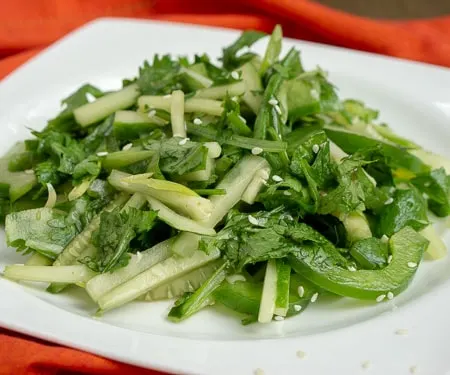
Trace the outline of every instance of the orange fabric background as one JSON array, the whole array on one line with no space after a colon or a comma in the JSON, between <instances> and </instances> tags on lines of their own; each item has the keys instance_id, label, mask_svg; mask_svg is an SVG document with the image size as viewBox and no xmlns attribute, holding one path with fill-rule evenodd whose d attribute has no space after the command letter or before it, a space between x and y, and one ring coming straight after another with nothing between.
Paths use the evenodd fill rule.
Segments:
<instances>
[{"instance_id":1,"label":"orange fabric background","mask_svg":"<svg viewBox=\"0 0 450 375\"><path fill-rule=\"evenodd\" d=\"M98 17L111 16L155 19L229 27L240 29L251 28L270 32L276 23L281 23L286 36L390 55L450 67L450 17L399 22L365 19L327 8L307 0L233 0L221 1L199 0L12 0L0 0L0 79L50 44L75 28ZM115 374L140 375L161 374L154 371L140 369L97 357L93 355L36 340L0 329L0 375L13 374L54 375L95 374L110 375Z\"/></svg>"}]
</instances>

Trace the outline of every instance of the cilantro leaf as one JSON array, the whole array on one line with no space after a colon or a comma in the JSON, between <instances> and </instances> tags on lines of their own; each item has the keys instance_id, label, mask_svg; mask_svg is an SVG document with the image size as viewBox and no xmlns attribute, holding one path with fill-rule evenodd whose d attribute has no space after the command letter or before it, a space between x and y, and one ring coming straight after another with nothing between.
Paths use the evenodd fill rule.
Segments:
<instances>
[{"instance_id":1,"label":"cilantro leaf","mask_svg":"<svg viewBox=\"0 0 450 375\"><path fill-rule=\"evenodd\" d=\"M438 168L440 169L433 170L429 173L419 175L411 181L413 185L417 187L422 192L427 195L429 207L437 216L444 217L450 214L450 177L447 176L444 168Z\"/></svg>"},{"instance_id":2,"label":"cilantro leaf","mask_svg":"<svg viewBox=\"0 0 450 375\"><path fill-rule=\"evenodd\" d=\"M139 68L139 75L137 81L137 83L142 94L147 95L160 95L169 94L173 91L182 88L181 84L178 77L180 66L178 62L171 59L170 55L165 55L161 57L155 54L152 64L147 61L144 62L143 66Z\"/></svg>"},{"instance_id":3,"label":"cilantro leaf","mask_svg":"<svg viewBox=\"0 0 450 375\"><path fill-rule=\"evenodd\" d=\"M250 47L260 39L266 35L265 33L257 31L249 30L243 32L239 38L231 45L223 49L223 55L221 59L223 63L224 68L228 70L232 70L238 67L248 61L252 59L256 55L250 52L246 52L238 56L238 53L245 47Z\"/></svg>"}]
</instances>

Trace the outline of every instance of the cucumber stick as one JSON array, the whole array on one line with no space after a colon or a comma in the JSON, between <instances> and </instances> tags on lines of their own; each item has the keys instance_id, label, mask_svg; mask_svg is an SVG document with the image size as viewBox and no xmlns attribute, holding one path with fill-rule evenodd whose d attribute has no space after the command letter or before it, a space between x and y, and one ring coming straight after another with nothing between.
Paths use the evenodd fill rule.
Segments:
<instances>
[{"instance_id":1,"label":"cucumber stick","mask_svg":"<svg viewBox=\"0 0 450 375\"><path fill-rule=\"evenodd\" d=\"M134 300L140 296L161 285L169 282L209 263L219 258L220 252L216 250L207 255L205 252L199 251L195 252L191 257L187 258L171 257L159 263L136 276L127 282L118 286L100 298L98 303L102 311L114 309Z\"/></svg>"},{"instance_id":2,"label":"cucumber stick","mask_svg":"<svg viewBox=\"0 0 450 375\"><path fill-rule=\"evenodd\" d=\"M245 81L240 81L235 83L219 86L211 87L203 89L197 91L195 95L196 98L215 99L221 99L228 95L228 96L232 96L230 97L243 95L246 89Z\"/></svg>"},{"instance_id":3,"label":"cucumber stick","mask_svg":"<svg viewBox=\"0 0 450 375\"><path fill-rule=\"evenodd\" d=\"M90 297L96 302L104 295L119 285L124 283L158 263L166 259L171 255L171 251L170 251L173 240L172 239L168 239L136 255L132 254L127 266L112 273L110 272L97 275L88 282L86 286L86 290Z\"/></svg>"},{"instance_id":4,"label":"cucumber stick","mask_svg":"<svg viewBox=\"0 0 450 375\"><path fill-rule=\"evenodd\" d=\"M194 66L189 68L181 67L180 72L184 74L186 83L187 82L188 86L195 90L212 86L213 81L205 75L200 73L201 69L198 69ZM202 65L198 65L198 67L202 66L204 71L206 71L203 64Z\"/></svg>"},{"instance_id":5,"label":"cucumber stick","mask_svg":"<svg viewBox=\"0 0 450 375\"><path fill-rule=\"evenodd\" d=\"M281 316L285 317L288 311L289 305L290 276L291 272L291 268L289 264L282 259L276 259L277 283L277 287L274 313L278 316Z\"/></svg>"},{"instance_id":6,"label":"cucumber stick","mask_svg":"<svg viewBox=\"0 0 450 375\"><path fill-rule=\"evenodd\" d=\"M184 106L184 112L186 113L199 112L215 116L220 116L223 111L222 101L209 99L199 98L190 98L185 101ZM148 109L160 109L168 111L171 111L171 104L172 100L171 96L166 97L162 96L140 96L138 102L139 110L143 112L148 111Z\"/></svg>"},{"instance_id":7,"label":"cucumber stick","mask_svg":"<svg viewBox=\"0 0 450 375\"><path fill-rule=\"evenodd\" d=\"M33 253L27 260L25 264L25 266L49 266L53 263L52 259L42 255L38 253Z\"/></svg>"},{"instance_id":8,"label":"cucumber stick","mask_svg":"<svg viewBox=\"0 0 450 375\"><path fill-rule=\"evenodd\" d=\"M81 126L86 127L99 121L119 110L128 108L134 104L139 95L139 92L137 84L132 84L119 91L108 94L92 102L79 107L73 111L75 119Z\"/></svg>"},{"instance_id":9,"label":"cucumber stick","mask_svg":"<svg viewBox=\"0 0 450 375\"><path fill-rule=\"evenodd\" d=\"M260 76L257 70L251 61L245 64L238 70L241 74L243 80L246 86L246 90L243 96L243 100L254 113L257 114L261 105L263 88Z\"/></svg>"},{"instance_id":10,"label":"cucumber stick","mask_svg":"<svg viewBox=\"0 0 450 375\"><path fill-rule=\"evenodd\" d=\"M13 265L9 266L6 266L4 272L4 276L9 279L31 281L46 282L69 283L75 283L84 282L93 277L95 273L87 267L83 265L62 266L58 267L46 266L34 266Z\"/></svg>"},{"instance_id":11,"label":"cucumber stick","mask_svg":"<svg viewBox=\"0 0 450 375\"><path fill-rule=\"evenodd\" d=\"M271 322L273 316L275 311L275 306L277 295L277 267L275 259L270 259L267 264L265 275L262 295L258 317L258 322L263 323L267 323Z\"/></svg>"},{"instance_id":12,"label":"cucumber stick","mask_svg":"<svg viewBox=\"0 0 450 375\"><path fill-rule=\"evenodd\" d=\"M154 154L154 151L142 150L134 151L136 150L130 150L126 151L119 151L107 154L106 156L102 158L102 165L105 169L109 170L116 169L129 165L133 164L137 162L151 158Z\"/></svg>"},{"instance_id":13,"label":"cucumber stick","mask_svg":"<svg viewBox=\"0 0 450 375\"><path fill-rule=\"evenodd\" d=\"M183 276L172 281L172 282L164 284L150 291L141 298L146 301L152 301L176 298L181 296L187 292L193 292L199 288L223 263L221 260L216 260Z\"/></svg>"},{"instance_id":14,"label":"cucumber stick","mask_svg":"<svg viewBox=\"0 0 450 375\"><path fill-rule=\"evenodd\" d=\"M186 135L186 130L184 116L184 92L180 90L176 90L172 92L171 108L170 106L171 116L171 121L172 131L173 137L177 137L186 138L187 134Z\"/></svg>"},{"instance_id":15,"label":"cucumber stick","mask_svg":"<svg viewBox=\"0 0 450 375\"><path fill-rule=\"evenodd\" d=\"M115 113L113 125L114 133L115 137L120 140L130 140L139 139L141 135L148 134L152 130L156 128L162 127L168 124L167 121L157 116L156 114L152 116L139 112L128 110L122 110Z\"/></svg>"},{"instance_id":16,"label":"cucumber stick","mask_svg":"<svg viewBox=\"0 0 450 375\"><path fill-rule=\"evenodd\" d=\"M35 175L32 171L28 172L11 172L8 170L9 158L0 158L0 184L5 184L9 186L9 197L12 202L16 201L18 199L30 191L37 183Z\"/></svg>"},{"instance_id":17,"label":"cucumber stick","mask_svg":"<svg viewBox=\"0 0 450 375\"><path fill-rule=\"evenodd\" d=\"M419 233L426 238L429 242L426 253L431 259L438 259L442 258L446 256L448 252L445 244L441 237L438 234L434 226L433 225L429 225L419 232Z\"/></svg>"}]
</instances>

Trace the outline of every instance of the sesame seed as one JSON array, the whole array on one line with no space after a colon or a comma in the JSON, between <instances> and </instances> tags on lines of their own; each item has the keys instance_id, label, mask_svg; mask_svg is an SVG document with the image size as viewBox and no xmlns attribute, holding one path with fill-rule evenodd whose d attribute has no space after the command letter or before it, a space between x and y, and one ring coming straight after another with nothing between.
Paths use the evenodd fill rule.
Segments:
<instances>
[{"instance_id":1,"label":"sesame seed","mask_svg":"<svg viewBox=\"0 0 450 375\"><path fill-rule=\"evenodd\" d=\"M354 272L358 270L353 266L351 265L347 267L348 270L352 272Z\"/></svg>"},{"instance_id":2,"label":"sesame seed","mask_svg":"<svg viewBox=\"0 0 450 375\"><path fill-rule=\"evenodd\" d=\"M234 274L234 275L227 276L226 279L228 283L233 284L238 281L246 281L246 278L242 275L238 274Z\"/></svg>"},{"instance_id":3,"label":"sesame seed","mask_svg":"<svg viewBox=\"0 0 450 375\"><path fill-rule=\"evenodd\" d=\"M407 265L409 268L415 268L417 267L417 263L413 262L408 262Z\"/></svg>"},{"instance_id":4,"label":"sesame seed","mask_svg":"<svg viewBox=\"0 0 450 375\"><path fill-rule=\"evenodd\" d=\"M394 200L392 197L388 199L383 203L386 205L392 204Z\"/></svg>"},{"instance_id":5,"label":"sesame seed","mask_svg":"<svg viewBox=\"0 0 450 375\"><path fill-rule=\"evenodd\" d=\"M239 98L237 96L233 96L231 99L232 101L237 102L239 101Z\"/></svg>"},{"instance_id":6,"label":"sesame seed","mask_svg":"<svg viewBox=\"0 0 450 375\"><path fill-rule=\"evenodd\" d=\"M165 95L163 97L164 99L168 99L172 97L172 95L170 94Z\"/></svg>"},{"instance_id":7,"label":"sesame seed","mask_svg":"<svg viewBox=\"0 0 450 375\"><path fill-rule=\"evenodd\" d=\"M274 98L273 98L269 100L268 103L273 106L279 105L278 104L278 100Z\"/></svg>"},{"instance_id":8,"label":"sesame seed","mask_svg":"<svg viewBox=\"0 0 450 375\"><path fill-rule=\"evenodd\" d=\"M425 188L426 187L428 187L432 184L429 182L428 182L424 183Z\"/></svg>"},{"instance_id":9,"label":"sesame seed","mask_svg":"<svg viewBox=\"0 0 450 375\"><path fill-rule=\"evenodd\" d=\"M395 191L397 189L394 187L390 187L389 191L392 195Z\"/></svg>"},{"instance_id":10,"label":"sesame seed","mask_svg":"<svg viewBox=\"0 0 450 375\"><path fill-rule=\"evenodd\" d=\"M259 223L258 219L257 219L253 216L252 215L248 215L248 220L251 224L255 225L259 225Z\"/></svg>"},{"instance_id":11,"label":"sesame seed","mask_svg":"<svg viewBox=\"0 0 450 375\"><path fill-rule=\"evenodd\" d=\"M376 299L376 303L377 301L378 303L383 301L386 297L386 295L384 294L379 295Z\"/></svg>"},{"instance_id":12,"label":"sesame seed","mask_svg":"<svg viewBox=\"0 0 450 375\"><path fill-rule=\"evenodd\" d=\"M317 292L313 294L310 301L312 303L316 302L316 301L318 297L318 293Z\"/></svg>"},{"instance_id":13,"label":"sesame seed","mask_svg":"<svg viewBox=\"0 0 450 375\"><path fill-rule=\"evenodd\" d=\"M361 363L361 367L364 369L368 369L370 367L371 363L369 360L366 360Z\"/></svg>"},{"instance_id":14,"label":"sesame seed","mask_svg":"<svg viewBox=\"0 0 450 375\"><path fill-rule=\"evenodd\" d=\"M277 182L281 182L283 181L283 177L282 179L281 177L277 175L273 175L272 178L273 181Z\"/></svg>"},{"instance_id":15,"label":"sesame seed","mask_svg":"<svg viewBox=\"0 0 450 375\"><path fill-rule=\"evenodd\" d=\"M355 117L353 117L351 121L351 124L354 125L358 123L359 121L359 117L357 116Z\"/></svg>"},{"instance_id":16,"label":"sesame seed","mask_svg":"<svg viewBox=\"0 0 450 375\"><path fill-rule=\"evenodd\" d=\"M28 169L24 171L26 174L34 174L34 170L32 169Z\"/></svg>"},{"instance_id":17,"label":"sesame seed","mask_svg":"<svg viewBox=\"0 0 450 375\"><path fill-rule=\"evenodd\" d=\"M196 125L200 125L202 124L202 120L199 118L195 118L193 121L194 124Z\"/></svg>"},{"instance_id":18,"label":"sesame seed","mask_svg":"<svg viewBox=\"0 0 450 375\"><path fill-rule=\"evenodd\" d=\"M302 307L301 305L297 305L297 304L293 306L294 310L297 312L301 311Z\"/></svg>"},{"instance_id":19,"label":"sesame seed","mask_svg":"<svg viewBox=\"0 0 450 375\"><path fill-rule=\"evenodd\" d=\"M123 146L122 150L125 151L129 150L131 149L133 145L132 143L130 143L126 144L125 146Z\"/></svg>"},{"instance_id":20,"label":"sesame seed","mask_svg":"<svg viewBox=\"0 0 450 375\"><path fill-rule=\"evenodd\" d=\"M97 152L97 153L96 155L100 157L102 157L108 155L108 152L107 151L103 151L101 152Z\"/></svg>"},{"instance_id":21,"label":"sesame seed","mask_svg":"<svg viewBox=\"0 0 450 375\"><path fill-rule=\"evenodd\" d=\"M263 369L259 368L258 368L254 371L254 375L264 375L265 373Z\"/></svg>"},{"instance_id":22,"label":"sesame seed","mask_svg":"<svg viewBox=\"0 0 450 375\"><path fill-rule=\"evenodd\" d=\"M238 115L238 116L242 122L244 122L246 125L247 120L243 117L240 115Z\"/></svg>"},{"instance_id":23,"label":"sesame seed","mask_svg":"<svg viewBox=\"0 0 450 375\"><path fill-rule=\"evenodd\" d=\"M289 191L287 190L282 193L286 196L290 196L293 194Z\"/></svg>"},{"instance_id":24,"label":"sesame seed","mask_svg":"<svg viewBox=\"0 0 450 375\"><path fill-rule=\"evenodd\" d=\"M187 138L185 138L181 140L177 143L180 145L184 145L191 139Z\"/></svg>"},{"instance_id":25,"label":"sesame seed","mask_svg":"<svg viewBox=\"0 0 450 375\"><path fill-rule=\"evenodd\" d=\"M149 110L148 117L152 117L156 115L156 110L151 110L150 112Z\"/></svg>"},{"instance_id":26,"label":"sesame seed","mask_svg":"<svg viewBox=\"0 0 450 375\"><path fill-rule=\"evenodd\" d=\"M392 292L388 292L387 294L387 298L390 300L392 300L394 298L394 294Z\"/></svg>"},{"instance_id":27,"label":"sesame seed","mask_svg":"<svg viewBox=\"0 0 450 375\"><path fill-rule=\"evenodd\" d=\"M305 358L306 356L306 352L300 350L296 352L297 357L301 359Z\"/></svg>"},{"instance_id":28,"label":"sesame seed","mask_svg":"<svg viewBox=\"0 0 450 375\"><path fill-rule=\"evenodd\" d=\"M383 234L383 235L380 240L381 240L382 243L388 243L389 239L389 237L387 235Z\"/></svg>"},{"instance_id":29,"label":"sesame seed","mask_svg":"<svg viewBox=\"0 0 450 375\"><path fill-rule=\"evenodd\" d=\"M298 293L301 298L304 296L305 290L303 286L299 286L298 289Z\"/></svg>"},{"instance_id":30,"label":"sesame seed","mask_svg":"<svg viewBox=\"0 0 450 375\"><path fill-rule=\"evenodd\" d=\"M428 198L429 200L429 198L428 194L424 193L423 194L423 198L427 200Z\"/></svg>"},{"instance_id":31,"label":"sesame seed","mask_svg":"<svg viewBox=\"0 0 450 375\"><path fill-rule=\"evenodd\" d=\"M231 76L234 80L238 80L239 78L239 73L237 71L233 71L231 74Z\"/></svg>"},{"instance_id":32,"label":"sesame seed","mask_svg":"<svg viewBox=\"0 0 450 375\"><path fill-rule=\"evenodd\" d=\"M275 315L274 320L279 321L283 321L285 318L282 316Z\"/></svg>"},{"instance_id":33,"label":"sesame seed","mask_svg":"<svg viewBox=\"0 0 450 375\"><path fill-rule=\"evenodd\" d=\"M389 264L392 262L393 256L391 255L389 255L387 261L388 265Z\"/></svg>"},{"instance_id":34,"label":"sesame seed","mask_svg":"<svg viewBox=\"0 0 450 375\"><path fill-rule=\"evenodd\" d=\"M320 96L318 91L316 89L312 89L311 91L310 89L310 94L313 99L319 99Z\"/></svg>"},{"instance_id":35,"label":"sesame seed","mask_svg":"<svg viewBox=\"0 0 450 375\"><path fill-rule=\"evenodd\" d=\"M142 253L138 251L136 254L137 258L137 261L140 262L142 258Z\"/></svg>"},{"instance_id":36,"label":"sesame seed","mask_svg":"<svg viewBox=\"0 0 450 375\"><path fill-rule=\"evenodd\" d=\"M88 92L85 96L88 102L90 103L96 100L96 97L92 94Z\"/></svg>"},{"instance_id":37,"label":"sesame seed","mask_svg":"<svg viewBox=\"0 0 450 375\"><path fill-rule=\"evenodd\" d=\"M320 148L319 149L319 145L315 144L312 146L312 150L314 153L318 153Z\"/></svg>"},{"instance_id":38,"label":"sesame seed","mask_svg":"<svg viewBox=\"0 0 450 375\"><path fill-rule=\"evenodd\" d=\"M254 147L253 149L252 147L251 153L254 155L258 155L262 153L263 151L263 149L259 147Z\"/></svg>"},{"instance_id":39,"label":"sesame seed","mask_svg":"<svg viewBox=\"0 0 450 375\"><path fill-rule=\"evenodd\" d=\"M401 335L403 336L408 335L408 330L406 329L397 329L395 332L396 335Z\"/></svg>"},{"instance_id":40,"label":"sesame seed","mask_svg":"<svg viewBox=\"0 0 450 375\"><path fill-rule=\"evenodd\" d=\"M274 107L276 111L280 116L282 113L281 109L279 105L275 105Z\"/></svg>"},{"instance_id":41,"label":"sesame seed","mask_svg":"<svg viewBox=\"0 0 450 375\"><path fill-rule=\"evenodd\" d=\"M418 366L414 365L410 367L409 370L411 374L416 374L417 372L417 367Z\"/></svg>"}]
</instances>

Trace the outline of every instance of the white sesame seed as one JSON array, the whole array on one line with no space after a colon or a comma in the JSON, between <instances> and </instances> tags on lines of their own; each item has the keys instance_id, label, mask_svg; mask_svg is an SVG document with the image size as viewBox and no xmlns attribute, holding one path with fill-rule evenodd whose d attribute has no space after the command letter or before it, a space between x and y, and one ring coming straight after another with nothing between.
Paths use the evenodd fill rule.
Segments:
<instances>
[{"instance_id":1,"label":"white sesame seed","mask_svg":"<svg viewBox=\"0 0 450 375\"><path fill-rule=\"evenodd\" d=\"M199 118L195 118L193 121L194 124L196 125L200 125L202 124L202 120Z\"/></svg>"},{"instance_id":2,"label":"white sesame seed","mask_svg":"<svg viewBox=\"0 0 450 375\"><path fill-rule=\"evenodd\" d=\"M272 178L273 181L277 182L281 182L283 181L283 177L282 179L281 177L277 175L273 175Z\"/></svg>"},{"instance_id":3,"label":"white sesame seed","mask_svg":"<svg viewBox=\"0 0 450 375\"><path fill-rule=\"evenodd\" d=\"M132 143L130 143L126 144L125 146L123 146L122 150L125 151L129 150L131 149L133 145Z\"/></svg>"},{"instance_id":4,"label":"white sesame seed","mask_svg":"<svg viewBox=\"0 0 450 375\"><path fill-rule=\"evenodd\" d=\"M428 182L424 183L425 188L426 187L428 187L432 184L429 182Z\"/></svg>"},{"instance_id":5,"label":"white sesame seed","mask_svg":"<svg viewBox=\"0 0 450 375\"><path fill-rule=\"evenodd\" d=\"M293 306L295 311L297 312L301 311L302 307L301 305L297 305L297 304Z\"/></svg>"},{"instance_id":6,"label":"white sesame seed","mask_svg":"<svg viewBox=\"0 0 450 375\"><path fill-rule=\"evenodd\" d=\"M242 122L244 122L246 125L247 120L243 117L240 115L238 115L238 116Z\"/></svg>"},{"instance_id":7,"label":"white sesame seed","mask_svg":"<svg viewBox=\"0 0 450 375\"><path fill-rule=\"evenodd\" d=\"M383 203L386 205L392 204L394 200L392 197L388 199Z\"/></svg>"},{"instance_id":8,"label":"white sesame seed","mask_svg":"<svg viewBox=\"0 0 450 375\"><path fill-rule=\"evenodd\" d=\"M172 97L172 95L170 94L165 95L163 97L164 99L168 99Z\"/></svg>"},{"instance_id":9,"label":"white sesame seed","mask_svg":"<svg viewBox=\"0 0 450 375\"><path fill-rule=\"evenodd\" d=\"M233 71L231 74L231 76L234 80L238 80L239 78L239 73L237 71Z\"/></svg>"},{"instance_id":10,"label":"white sesame seed","mask_svg":"<svg viewBox=\"0 0 450 375\"><path fill-rule=\"evenodd\" d=\"M282 113L281 109L279 105L275 105L274 107L276 111L280 116Z\"/></svg>"},{"instance_id":11,"label":"white sesame seed","mask_svg":"<svg viewBox=\"0 0 450 375\"><path fill-rule=\"evenodd\" d=\"M273 106L279 105L278 104L278 100L274 98L273 98L269 100L268 103Z\"/></svg>"},{"instance_id":12,"label":"white sesame seed","mask_svg":"<svg viewBox=\"0 0 450 375\"><path fill-rule=\"evenodd\" d=\"M358 270L353 266L351 265L347 267L348 270L352 272L354 272Z\"/></svg>"},{"instance_id":13,"label":"white sesame seed","mask_svg":"<svg viewBox=\"0 0 450 375\"><path fill-rule=\"evenodd\" d=\"M312 150L314 153L318 153L320 148L319 145L315 144L312 146Z\"/></svg>"},{"instance_id":14,"label":"white sesame seed","mask_svg":"<svg viewBox=\"0 0 450 375\"><path fill-rule=\"evenodd\" d=\"M289 191L287 190L282 193L286 196L290 196L293 194Z\"/></svg>"},{"instance_id":15,"label":"white sesame seed","mask_svg":"<svg viewBox=\"0 0 450 375\"><path fill-rule=\"evenodd\" d=\"M255 225L259 225L259 223L258 219L257 219L253 216L252 215L248 215L248 220L251 224Z\"/></svg>"},{"instance_id":16,"label":"white sesame seed","mask_svg":"<svg viewBox=\"0 0 450 375\"><path fill-rule=\"evenodd\" d=\"M395 332L396 335L401 335L403 336L408 335L408 330L406 329L397 329Z\"/></svg>"},{"instance_id":17,"label":"white sesame seed","mask_svg":"<svg viewBox=\"0 0 450 375\"><path fill-rule=\"evenodd\" d=\"M310 301L312 303L316 302L319 294L317 292L313 294Z\"/></svg>"},{"instance_id":18,"label":"white sesame seed","mask_svg":"<svg viewBox=\"0 0 450 375\"><path fill-rule=\"evenodd\" d=\"M429 200L429 198L428 194L424 193L423 194L423 198L427 200L428 198Z\"/></svg>"},{"instance_id":19,"label":"white sesame seed","mask_svg":"<svg viewBox=\"0 0 450 375\"><path fill-rule=\"evenodd\" d=\"M298 293L301 298L304 296L305 290L303 286L299 286L298 289Z\"/></svg>"},{"instance_id":20,"label":"white sesame seed","mask_svg":"<svg viewBox=\"0 0 450 375\"><path fill-rule=\"evenodd\" d=\"M181 140L177 143L180 145L184 145L191 139L187 138L185 138Z\"/></svg>"},{"instance_id":21,"label":"white sesame seed","mask_svg":"<svg viewBox=\"0 0 450 375\"><path fill-rule=\"evenodd\" d=\"M265 373L263 369L259 368L258 368L254 371L254 375L264 375Z\"/></svg>"},{"instance_id":22,"label":"white sesame seed","mask_svg":"<svg viewBox=\"0 0 450 375\"><path fill-rule=\"evenodd\" d=\"M410 367L409 370L411 374L416 374L418 369L416 365L414 365Z\"/></svg>"},{"instance_id":23,"label":"white sesame seed","mask_svg":"<svg viewBox=\"0 0 450 375\"><path fill-rule=\"evenodd\" d=\"M231 99L232 101L237 102L239 101L239 98L237 96L233 96Z\"/></svg>"},{"instance_id":24,"label":"white sesame seed","mask_svg":"<svg viewBox=\"0 0 450 375\"><path fill-rule=\"evenodd\" d=\"M279 321L283 321L285 318L282 316L275 315L274 320Z\"/></svg>"},{"instance_id":25,"label":"white sesame seed","mask_svg":"<svg viewBox=\"0 0 450 375\"><path fill-rule=\"evenodd\" d=\"M384 234L383 235L380 240L381 240L382 243L388 243L389 239L389 237Z\"/></svg>"},{"instance_id":26,"label":"white sesame seed","mask_svg":"<svg viewBox=\"0 0 450 375\"><path fill-rule=\"evenodd\" d=\"M151 110L150 112L149 110L148 117L152 117L156 115L156 110Z\"/></svg>"},{"instance_id":27,"label":"white sesame seed","mask_svg":"<svg viewBox=\"0 0 450 375\"><path fill-rule=\"evenodd\" d=\"M366 360L361 363L361 367L364 369L368 369L370 367L371 363L369 360Z\"/></svg>"},{"instance_id":28,"label":"white sesame seed","mask_svg":"<svg viewBox=\"0 0 450 375\"><path fill-rule=\"evenodd\" d=\"M386 297L386 295L384 294L379 295L376 299L376 303L377 301L378 303L383 301Z\"/></svg>"},{"instance_id":29,"label":"white sesame seed","mask_svg":"<svg viewBox=\"0 0 450 375\"><path fill-rule=\"evenodd\" d=\"M390 300L392 300L394 298L394 294L392 292L388 292L387 294L387 298Z\"/></svg>"},{"instance_id":30,"label":"white sesame seed","mask_svg":"<svg viewBox=\"0 0 450 375\"><path fill-rule=\"evenodd\" d=\"M96 97L92 94L88 92L87 92L85 96L88 102L90 103L96 100Z\"/></svg>"},{"instance_id":31,"label":"white sesame seed","mask_svg":"<svg viewBox=\"0 0 450 375\"><path fill-rule=\"evenodd\" d=\"M34 170L32 169L28 169L24 171L26 174L34 174Z\"/></svg>"},{"instance_id":32,"label":"white sesame seed","mask_svg":"<svg viewBox=\"0 0 450 375\"><path fill-rule=\"evenodd\" d=\"M100 157L108 155L108 152L107 151L103 151L101 152L97 152L97 153L96 155Z\"/></svg>"},{"instance_id":33,"label":"white sesame seed","mask_svg":"<svg viewBox=\"0 0 450 375\"><path fill-rule=\"evenodd\" d=\"M300 350L296 352L297 357L301 359L305 358L306 356L306 352Z\"/></svg>"},{"instance_id":34,"label":"white sesame seed","mask_svg":"<svg viewBox=\"0 0 450 375\"><path fill-rule=\"evenodd\" d=\"M389 264L392 262L393 256L391 255L389 255L387 261L388 265Z\"/></svg>"},{"instance_id":35,"label":"white sesame seed","mask_svg":"<svg viewBox=\"0 0 450 375\"><path fill-rule=\"evenodd\" d=\"M251 153L254 155L258 155L262 153L263 151L263 149L259 147L254 147L253 149L252 147Z\"/></svg>"},{"instance_id":36,"label":"white sesame seed","mask_svg":"<svg viewBox=\"0 0 450 375\"><path fill-rule=\"evenodd\" d=\"M395 191L397 189L394 187L390 187L389 191L392 195Z\"/></svg>"},{"instance_id":37,"label":"white sesame seed","mask_svg":"<svg viewBox=\"0 0 450 375\"><path fill-rule=\"evenodd\" d=\"M408 262L407 265L409 268L415 268L417 267L417 263L413 262Z\"/></svg>"},{"instance_id":38,"label":"white sesame seed","mask_svg":"<svg viewBox=\"0 0 450 375\"><path fill-rule=\"evenodd\" d=\"M136 254L137 258L137 261L140 262L142 258L142 253L138 251Z\"/></svg>"},{"instance_id":39,"label":"white sesame seed","mask_svg":"<svg viewBox=\"0 0 450 375\"><path fill-rule=\"evenodd\" d=\"M358 123L359 121L359 117L357 116L355 117L353 117L351 121L351 124L354 125Z\"/></svg>"},{"instance_id":40,"label":"white sesame seed","mask_svg":"<svg viewBox=\"0 0 450 375\"><path fill-rule=\"evenodd\" d=\"M238 274L234 274L234 275L227 276L226 279L228 283L233 284L238 281L246 281L246 278L242 275Z\"/></svg>"}]
</instances>

